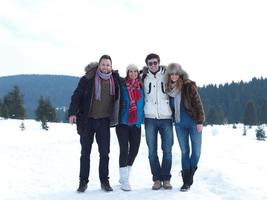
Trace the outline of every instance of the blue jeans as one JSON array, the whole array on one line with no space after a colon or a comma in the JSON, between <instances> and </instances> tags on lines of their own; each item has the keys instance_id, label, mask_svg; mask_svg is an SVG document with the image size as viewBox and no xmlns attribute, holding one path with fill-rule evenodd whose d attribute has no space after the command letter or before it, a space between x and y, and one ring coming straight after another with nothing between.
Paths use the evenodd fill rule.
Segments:
<instances>
[{"instance_id":1,"label":"blue jeans","mask_svg":"<svg viewBox=\"0 0 267 200\"><path fill-rule=\"evenodd\" d=\"M170 119L155 119L145 118L145 125L146 141L148 146L149 154L149 160L150 164L151 172L153 176L153 181L159 180L161 181L170 180L171 176L171 175L172 155L173 135L173 131L172 120ZM157 146L158 142L157 141L158 132L160 133L161 139L161 148L163 152L162 160L162 164L160 166L160 164L157 152Z\"/></svg>"},{"instance_id":2,"label":"blue jeans","mask_svg":"<svg viewBox=\"0 0 267 200\"><path fill-rule=\"evenodd\" d=\"M179 124L175 124L176 133L181 151L182 157L182 161L181 159L182 165L182 170L188 170L197 168L198 163L200 158L201 151L202 137L202 133L198 132L195 124L190 126L184 126L178 123ZM190 137L191 147L191 156L190 154L190 150L189 139Z\"/></svg>"}]
</instances>

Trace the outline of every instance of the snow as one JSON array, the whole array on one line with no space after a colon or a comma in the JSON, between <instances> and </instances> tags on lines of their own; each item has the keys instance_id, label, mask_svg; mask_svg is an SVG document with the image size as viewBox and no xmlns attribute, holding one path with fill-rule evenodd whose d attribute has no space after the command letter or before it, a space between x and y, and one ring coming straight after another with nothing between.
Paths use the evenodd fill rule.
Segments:
<instances>
[{"instance_id":1,"label":"snow","mask_svg":"<svg viewBox=\"0 0 267 200\"><path fill-rule=\"evenodd\" d=\"M155 191L151 190L152 180L148 159L148 154L143 129L140 150L133 167L131 179L132 191L126 192L120 190L118 182L119 177L118 162L119 148L114 128L111 129L110 177L110 183L115 191L108 193L101 191L98 176L98 157L97 144L94 143L91 155L91 165L90 180L87 191L81 194L76 192L78 185L79 162L80 150L79 137L76 133L76 129L74 125L59 123L48 123L49 131L40 129L40 123L33 120L24 120L25 130L21 131L19 127L22 121L18 120L0 120L1 137L0 142L0 200L75 200L92 199L97 200L114 199L118 200L127 199L144 199L148 200L157 199L212 200L267 200L266 182L267 178L267 141L256 141L255 126L247 130L247 135L243 136L243 126L239 123L236 130L230 125L204 127L203 136L202 153L198 170L195 175L193 187L187 192L180 192L179 189L182 183L180 172L181 168L180 158L180 152L176 136L173 148L172 184L174 189Z\"/></svg>"}]
</instances>

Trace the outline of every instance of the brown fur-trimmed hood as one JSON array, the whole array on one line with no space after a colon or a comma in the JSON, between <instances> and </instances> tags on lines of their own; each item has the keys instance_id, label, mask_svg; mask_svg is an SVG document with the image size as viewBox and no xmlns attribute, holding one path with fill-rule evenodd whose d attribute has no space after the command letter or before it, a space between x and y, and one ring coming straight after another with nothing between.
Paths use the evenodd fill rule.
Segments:
<instances>
[{"instance_id":1,"label":"brown fur-trimmed hood","mask_svg":"<svg viewBox=\"0 0 267 200\"><path fill-rule=\"evenodd\" d=\"M85 77L88 79L92 78L95 74L98 67L98 62L92 62L90 63L86 66L84 70L85 70Z\"/></svg>"}]
</instances>

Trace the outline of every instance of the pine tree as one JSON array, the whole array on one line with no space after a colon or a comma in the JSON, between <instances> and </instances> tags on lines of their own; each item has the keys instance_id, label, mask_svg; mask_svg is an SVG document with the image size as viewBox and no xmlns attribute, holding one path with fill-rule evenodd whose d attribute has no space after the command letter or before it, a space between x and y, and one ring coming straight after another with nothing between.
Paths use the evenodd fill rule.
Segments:
<instances>
[{"instance_id":1,"label":"pine tree","mask_svg":"<svg viewBox=\"0 0 267 200\"><path fill-rule=\"evenodd\" d=\"M212 125L216 124L217 122L217 116L216 111L214 107L211 107L208 112L207 115L206 123Z\"/></svg>"},{"instance_id":2,"label":"pine tree","mask_svg":"<svg viewBox=\"0 0 267 200\"><path fill-rule=\"evenodd\" d=\"M23 95L22 95L18 86L14 86L13 90L8 93L4 98L3 102L3 106L2 111L5 118L22 119L23 119L27 116L26 115L23 103Z\"/></svg>"},{"instance_id":3,"label":"pine tree","mask_svg":"<svg viewBox=\"0 0 267 200\"><path fill-rule=\"evenodd\" d=\"M3 117L3 106L2 99L0 99L0 117Z\"/></svg>"},{"instance_id":4,"label":"pine tree","mask_svg":"<svg viewBox=\"0 0 267 200\"><path fill-rule=\"evenodd\" d=\"M265 98L262 106L260 112L260 120L259 120L261 124L267 124L267 98Z\"/></svg>"},{"instance_id":5,"label":"pine tree","mask_svg":"<svg viewBox=\"0 0 267 200\"><path fill-rule=\"evenodd\" d=\"M41 125L42 129L47 130L49 129L49 126L47 125L47 121L45 120L41 122Z\"/></svg>"},{"instance_id":6,"label":"pine tree","mask_svg":"<svg viewBox=\"0 0 267 200\"><path fill-rule=\"evenodd\" d=\"M234 123L232 128L235 129L237 128L236 123L235 125Z\"/></svg>"},{"instance_id":7,"label":"pine tree","mask_svg":"<svg viewBox=\"0 0 267 200\"><path fill-rule=\"evenodd\" d=\"M25 129L25 125L23 121L22 122L20 125L21 132L22 131L26 130Z\"/></svg>"},{"instance_id":8,"label":"pine tree","mask_svg":"<svg viewBox=\"0 0 267 200\"><path fill-rule=\"evenodd\" d=\"M264 129L260 126L258 126L258 128L256 130L256 136L257 140L265 140L266 137Z\"/></svg>"},{"instance_id":9,"label":"pine tree","mask_svg":"<svg viewBox=\"0 0 267 200\"><path fill-rule=\"evenodd\" d=\"M57 121L56 116L56 112L54 107L52 106L50 101L49 98L44 99L42 96L39 98L38 105L38 106L35 112L36 116L36 120L38 121L45 122L55 122Z\"/></svg>"},{"instance_id":10,"label":"pine tree","mask_svg":"<svg viewBox=\"0 0 267 200\"><path fill-rule=\"evenodd\" d=\"M223 108L221 106L217 106L219 107L216 107L217 113L217 124L219 124L220 125L225 123L225 120Z\"/></svg>"},{"instance_id":11,"label":"pine tree","mask_svg":"<svg viewBox=\"0 0 267 200\"><path fill-rule=\"evenodd\" d=\"M206 119L207 124L211 124L212 125L216 124L220 125L218 124L223 124L224 122L224 113L221 107L220 106L218 107L211 107L208 112L207 117L207 121Z\"/></svg>"},{"instance_id":12,"label":"pine tree","mask_svg":"<svg viewBox=\"0 0 267 200\"><path fill-rule=\"evenodd\" d=\"M3 104L2 107L2 117L6 119L9 117L8 108L6 104Z\"/></svg>"},{"instance_id":13,"label":"pine tree","mask_svg":"<svg viewBox=\"0 0 267 200\"><path fill-rule=\"evenodd\" d=\"M246 136L247 132L246 127L244 124L243 131L243 136Z\"/></svg>"},{"instance_id":14,"label":"pine tree","mask_svg":"<svg viewBox=\"0 0 267 200\"><path fill-rule=\"evenodd\" d=\"M244 112L243 121L245 125L250 125L248 126L256 125L257 123L257 119L255 106L253 101L249 101L247 104Z\"/></svg>"}]
</instances>

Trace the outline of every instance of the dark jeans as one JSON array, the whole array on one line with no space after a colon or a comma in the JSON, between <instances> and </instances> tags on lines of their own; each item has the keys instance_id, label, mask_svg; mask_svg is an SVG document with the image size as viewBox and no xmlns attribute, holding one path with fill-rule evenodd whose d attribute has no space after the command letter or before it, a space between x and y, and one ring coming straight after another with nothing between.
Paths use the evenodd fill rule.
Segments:
<instances>
[{"instance_id":1,"label":"dark jeans","mask_svg":"<svg viewBox=\"0 0 267 200\"><path fill-rule=\"evenodd\" d=\"M149 154L149 160L150 164L151 172L153 176L153 181L159 180L161 181L170 180L171 176L172 157L173 134L173 129L172 120L170 119L155 119L145 118L145 123L146 141L148 146ZM158 139L158 133L160 134L161 138L161 148L163 152L162 161L162 163L160 164L157 152Z\"/></svg>"},{"instance_id":2,"label":"dark jeans","mask_svg":"<svg viewBox=\"0 0 267 200\"><path fill-rule=\"evenodd\" d=\"M94 140L94 135L96 135L96 139L98 146L98 150L100 155L99 170L99 178L101 182L105 182L110 178L108 177L109 171L108 167L109 163L110 141L110 122L109 118L97 119L89 118L88 121L87 126L82 134L80 134L81 153L80 162L80 180L88 180L89 176L90 168L90 153L91 155L92 144Z\"/></svg>"},{"instance_id":3,"label":"dark jeans","mask_svg":"<svg viewBox=\"0 0 267 200\"><path fill-rule=\"evenodd\" d=\"M116 132L120 148L119 165L121 167L132 166L135 159L138 153L139 148L141 139L141 128L136 127L135 125L131 126L121 124L117 126L116 127Z\"/></svg>"}]
</instances>

